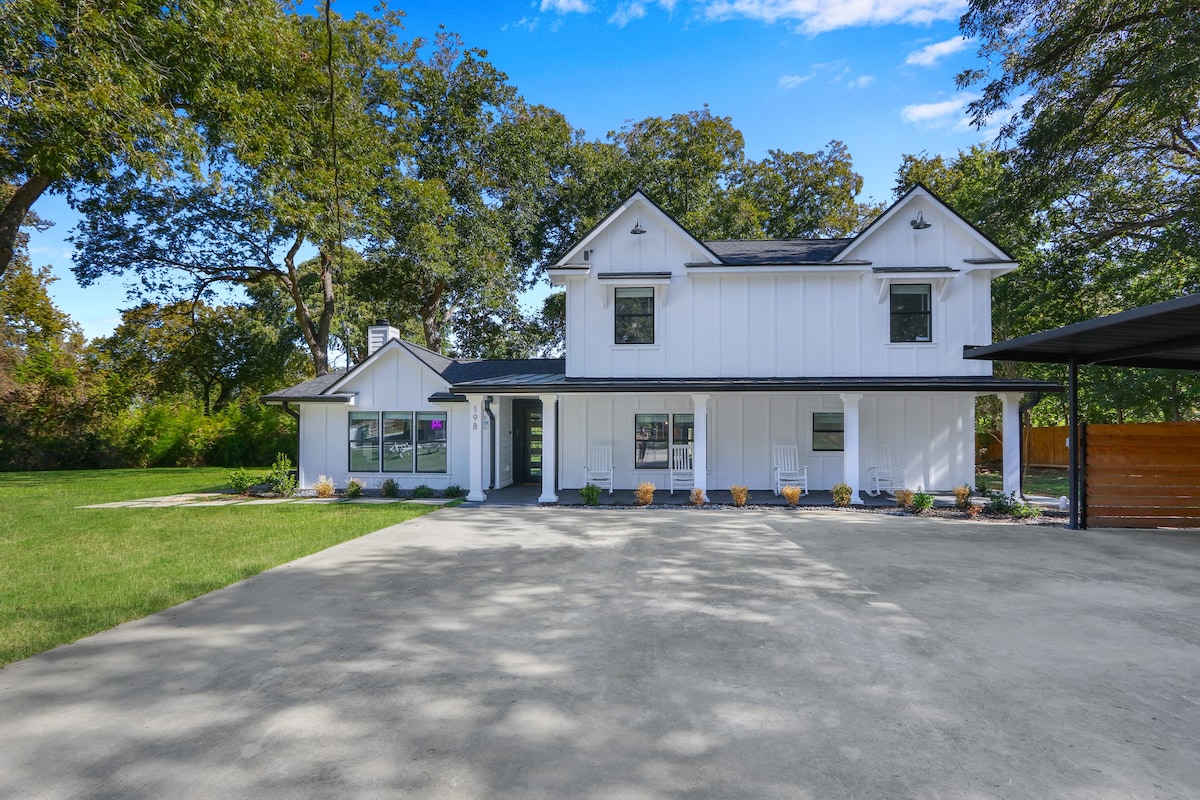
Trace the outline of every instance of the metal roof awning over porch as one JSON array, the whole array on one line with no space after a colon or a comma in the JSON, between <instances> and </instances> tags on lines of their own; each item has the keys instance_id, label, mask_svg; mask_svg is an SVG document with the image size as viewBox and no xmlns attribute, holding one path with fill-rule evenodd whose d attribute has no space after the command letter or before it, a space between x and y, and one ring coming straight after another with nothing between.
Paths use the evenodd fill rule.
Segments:
<instances>
[{"instance_id":1,"label":"metal roof awning over porch","mask_svg":"<svg viewBox=\"0 0 1200 800\"><path fill-rule=\"evenodd\" d=\"M890 392L974 392L984 394L1011 392L1061 391L1063 387L1053 382L985 376L887 377L709 378L594 378L568 377L562 374L516 374L488 380L469 381L453 384L451 391L457 394L564 394L760 392L859 393Z\"/></svg>"}]
</instances>

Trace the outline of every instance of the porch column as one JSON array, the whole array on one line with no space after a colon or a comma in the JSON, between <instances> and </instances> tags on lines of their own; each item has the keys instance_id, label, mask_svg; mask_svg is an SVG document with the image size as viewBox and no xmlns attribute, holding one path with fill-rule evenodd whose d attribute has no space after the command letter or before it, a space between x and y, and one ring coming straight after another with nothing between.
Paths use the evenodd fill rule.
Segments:
<instances>
[{"instance_id":1,"label":"porch column","mask_svg":"<svg viewBox=\"0 0 1200 800\"><path fill-rule=\"evenodd\" d=\"M467 395L469 407L469 492L466 499L473 502L481 502L487 499L484 492L483 473L483 427L482 420L484 395Z\"/></svg>"},{"instance_id":2,"label":"porch column","mask_svg":"<svg viewBox=\"0 0 1200 800\"><path fill-rule=\"evenodd\" d=\"M1022 395L1018 393L1003 393L999 395L1002 405L1002 432L1003 490L1006 495L1014 493L1020 497L1021 451L1020 404Z\"/></svg>"},{"instance_id":3,"label":"porch column","mask_svg":"<svg viewBox=\"0 0 1200 800\"><path fill-rule=\"evenodd\" d=\"M556 439L557 417L557 395L540 395L542 406L542 490L538 503L558 503L558 498L555 491L556 483L556 456L557 446Z\"/></svg>"},{"instance_id":4,"label":"porch column","mask_svg":"<svg viewBox=\"0 0 1200 800\"><path fill-rule=\"evenodd\" d=\"M692 396L693 406L693 428L694 432L693 455L693 465L694 487L700 490L705 502L708 502L707 489L707 405L710 395L704 394L696 394Z\"/></svg>"},{"instance_id":5,"label":"porch column","mask_svg":"<svg viewBox=\"0 0 1200 800\"><path fill-rule=\"evenodd\" d=\"M844 481L851 489L851 504L863 504L859 491L860 434L859 429L859 404L864 394L858 393L844 393L839 396L843 400L844 444L843 456L844 460Z\"/></svg>"}]
</instances>

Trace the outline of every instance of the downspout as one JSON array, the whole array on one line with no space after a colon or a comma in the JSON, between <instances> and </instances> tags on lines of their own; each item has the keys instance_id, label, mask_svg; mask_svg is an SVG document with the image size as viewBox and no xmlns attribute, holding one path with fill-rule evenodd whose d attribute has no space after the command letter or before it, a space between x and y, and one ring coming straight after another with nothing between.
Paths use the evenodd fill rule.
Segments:
<instances>
[{"instance_id":1,"label":"downspout","mask_svg":"<svg viewBox=\"0 0 1200 800\"><path fill-rule=\"evenodd\" d=\"M300 477L301 454L300 451L301 444L300 425L300 413L297 409L293 409L286 400L282 404L284 411L294 418L297 423L297 432L296 451L297 455L296 464L296 477L297 485L299 485Z\"/></svg>"},{"instance_id":2,"label":"downspout","mask_svg":"<svg viewBox=\"0 0 1200 800\"><path fill-rule=\"evenodd\" d=\"M489 465L489 474L488 489L495 489L496 463L498 458L497 443L496 417L491 408L491 404L493 400L493 396L486 396L484 403L484 411L489 421L489 427L491 439L491 443Z\"/></svg>"}]
</instances>

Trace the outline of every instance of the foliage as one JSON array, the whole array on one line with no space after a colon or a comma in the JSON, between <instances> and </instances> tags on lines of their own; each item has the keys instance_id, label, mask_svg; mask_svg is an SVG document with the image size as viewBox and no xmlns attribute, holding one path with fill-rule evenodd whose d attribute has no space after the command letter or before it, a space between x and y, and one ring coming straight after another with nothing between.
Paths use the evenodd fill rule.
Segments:
<instances>
[{"instance_id":1,"label":"foliage","mask_svg":"<svg viewBox=\"0 0 1200 800\"><path fill-rule=\"evenodd\" d=\"M389 498L395 498L399 497L399 486L396 480L392 478L388 478L383 483L381 487L381 496Z\"/></svg>"},{"instance_id":2,"label":"foliage","mask_svg":"<svg viewBox=\"0 0 1200 800\"><path fill-rule=\"evenodd\" d=\"M639 483L634 492L635 502L641 506L646 506L652 504L656 487L652 482L646 482L644 481Z\"/></svg>"},{"instance_id":3,"label":"foliage","mask_svg":"<svg viewBox=\"0 0 1200 800\"><path fill-rule=\"evenodd\" d=\"M318 498L329 498L334 496L335 488L333 481L329 476L324 475L320 475L313 485L313 488Z\"/></svg>"},{"instance_id":4,"label":"foliage","mask_svg":"<svg viewBox=\"0 0 1200 800\"><path fill-rule=\"evenodd\" d=\"M971 501L972 495L972 488L968 485L961 485L954 487L953 491L955 499L955 507L960 510L965 510L972 505Z\"/></svg>"},{"instance_id":5,"label":"foliage","mask_svg":"<svg viewBox=\"0 0 1200 800\"><path fill-rule=\"evenodd\" d=\"M795 507L798 503L802 495L802 491L800 487L791 485L787 485L780 488L780 493L787 502L789 506Z\"/></svg>"},{"instance_id":6,"label":"foliage","mask_svg":"<svg viewBox=\"0 0 1200 800\"><path fill-rule=\"evenodd\" d=\"M581 497L585 505L592 506L598 505L601 492L600 487L592 483L588 483L579 490Z\"/></svg>"},{"instance_id":7,"label":"foliage","mask_svg":"<svg viewBox=\"0 0 1200 800\"><path fill-rule=\"evenodd\" d=\"M296 488L296 477L294 473L294 465L289 457L283 453L278 453L266 479L273 493L280 496L288 497L292 495Z\"/></svg>"},{"instance_id":8,"label":"foliage","mask_svg":"<svg viewBox=\"0 0 1200 800\"><path fill-rule=\"evenodd\" d=\"M907 509L911 507L915 493L912 490L905 488L895 490L894 495L896 501L897 507Z\"/></svg>"},{"instance_id":9,"label":"foliage","mask_svg":"<svg viewBox=\"0 0 1200 800\"><path fill-rule=\"evenodd\" d=\"M442 493L444 497L452 498L465 497L469 492L462 486L455 484L446 486Z\"/></svg>"},{"instance_id":10,"label":"foliage","mask_svg":"<svg viewBox=\"0 0 1200 800\"><path fill-rule=\"evenodd\" d=\"M86 509L82 505L198 491L216 491L227 477L224 468L110 470L0 474L0 584L0 665L175 605L273 567L389 525L427 513L430 507L404 506L278 504L263 506Z\"/></svg>"},{"instance_id":11,"label":"foliage","mask_svg":"<svg viewBox=\"0 0 1200 800\"><path fill-rule=\"evenodd\" d=\"M852 493L850 486L844 483L837 483L832 488L832 495L835 506L842 507L848 507L850 504Z\"/></svg>"},{"instance_id":12,"label":"foliage","mask_svg":"<svg viewBox=\"0 0 1200 800\"><path fill-rule=\"evenodd\" d=\"M260 476L251 473L243 467L239 467L228 473L227 484L232 490L240 494L247 494L252 487L260 482Z\"/></svg>"},{"instance_id":13,"label":"foliage","mask_svg":"<svg viewBox=\"0 0 1200 800\"><path fill-rule=\"evenodd\" d=\"M932 495L923 491L919 491L913 494L910 507L914 514L921 514L933 507L934 503L934 499Z\"/></svg>"},{"instance_id":14,"label":"foliage","mask_svg":"<svg viewBox=\"0 0 1200 800\"><path fill-rule=\"evenodd\" d=\"M748 487L741 485L732 485L730 489L734 507L744 507L748 501L750 496Z\"/></svg>"},{"instance_id":15,"label":"foliage","mask_svg":"<svg viewBox=\"0 0 1200 800\"><path fill-rule=\"evenodd\" d=\"M693 506L703 506L707 502L704 491L698 487L693 487L689 494L689 504Z\"/></svg>"},{"instance_id":16,"label":"foliage","mask_svg":"<svg viewBox=\"0 0 1200 800\"><path fill-rule=\"evenodd\" d=\"M1015 492L1006 494L999 490L991 490L984 493L988 500L985 510L988 514L1003 516L1011 516L1021 519L1038 517L1042 513L1038 507L1019 498Z\"/></svg>"},{"instance_id":17,"label":"foliage","mask_svg":"<svg viewBox=\"0 0 1200 800\"><path fill-rule=\"evenodd\" d=\"M356 499L362 496L364 488L363 482L359 478L351 477L347 482L345 493L347 498L352 499Z\"/></svg>"},{"instance_id":18,"label":"foliage","mask_svg":"<svg viewBox=\"0 0 1200 800\"><path fill-rule=\"evenodd\" d=\"M411 495L414 498L423 499L432 498L437 496L437 492L429 486L423 484L413 488Z\"/></svg>"}]
</instances>

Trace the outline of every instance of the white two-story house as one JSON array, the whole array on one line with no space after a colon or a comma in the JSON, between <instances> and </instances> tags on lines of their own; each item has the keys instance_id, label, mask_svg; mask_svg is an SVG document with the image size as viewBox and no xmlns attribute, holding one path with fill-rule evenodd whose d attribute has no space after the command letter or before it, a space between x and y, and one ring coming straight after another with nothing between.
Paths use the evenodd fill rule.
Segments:
<instances>
[{"instance_id":1,"label":"white two-story house","mask_svg":"<svg viewBox=\"0 0 1200 800\"><path fill-rule=\"evenodd\" d=\"M920 185L911 190L852 239L700 242L639 191L625 200L546 272L566 293L566 342L564 359L488 360L450 359L401 340L386 323L371 328L369 354L360 364L268 396L300 417L300 486L309 487L323 473L341 484L353 476L374 487L391 477L402 487L462 485L471 501L484 501L488 490L516 483L539 483L542 502L557 502L559 490L583 487L590 452L599 445L611 452L614 488L630 489L645 481L667 487L671 446L687 445L695 486L702 491L740 486L771 488L775 445L795 445L812 490L847 483L857 503L871 467L863 454L886 452L908 487L941 490L975 482L975 400L980 395L1000 395L1005 409L1005 491L1017 491L1019 474L1018 411L1021 394L1052 385L992 377L990 363L962 359L963 346L991 343L991 280L1017 267L1010 256Z\"/></svg>"}]
</instances>

